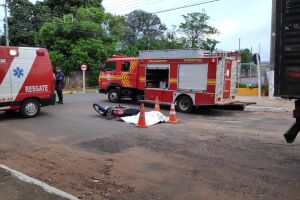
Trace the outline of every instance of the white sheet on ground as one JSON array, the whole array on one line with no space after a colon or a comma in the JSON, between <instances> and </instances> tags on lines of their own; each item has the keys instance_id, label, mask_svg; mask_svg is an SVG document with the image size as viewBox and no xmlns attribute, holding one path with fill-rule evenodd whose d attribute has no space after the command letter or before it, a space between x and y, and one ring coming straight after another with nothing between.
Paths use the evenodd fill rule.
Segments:
<instances>
[{"instance_id":1,"label":"white sheet on ground","mask_svg":"<svg viewBox=\"0 0 300 200\"><path fill-rule=\"evenodd\" d=\"M153 125L158 123L167 121L167 117L162 114L161 112L155 111L151 111L149 112L145 112L146 125L149 126ZM129 123L137 124L139 119L139 114L134 116L123 117L121 118L124 122Z\"/></svg>"}]
</instances>

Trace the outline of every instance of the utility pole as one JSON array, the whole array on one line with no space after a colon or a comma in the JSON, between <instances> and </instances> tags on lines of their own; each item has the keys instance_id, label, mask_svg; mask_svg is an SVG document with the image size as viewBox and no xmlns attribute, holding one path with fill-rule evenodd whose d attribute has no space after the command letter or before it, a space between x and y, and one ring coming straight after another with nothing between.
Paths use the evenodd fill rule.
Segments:
<instances>
[{"instance_id":1,"label":"utility pole","mask_svg":"<svg viewBox=\"0 0 300 200\"><path fill-rule=\"evenodd\" d=\"M0 5L4 7L5 17L5 32L6 46L9 46L9 41L10 43L9 38L9 29L8 22L8 18L7 14L8 10L7 11L8 5L6 0L5 3L5 4Z\"/></svg>"},{"instance_id":2,"label":"utility pole","mask_svg":"<svg viewBox=\"0 0 300 200\"><path fill-rule=\"evenodd\" d=\"M272 0L272 21L271 36L270 61L269 78L269 97L272 101L274 98L274 86L275 88L274 82L274 78L275 60L275 48L276 30L276 0Z\"/></svg>"},{"instance_id":3,"label":"utility pole","mask_svg":"<svg viewBox=\"0 0 300 200\"><path fill-rule=\"evenodd\" d=\"M260 63L260 55L261 51L260 48L261 50L261 45L259 42L259 50L258 54L256 54L257 63L257 67L258 83L258 97L260 100L261 96L261 78Z\"/></svg>"},{"instance_id":4,"label":"utility pole","mask_svg":"<svg viewBox=\"0 0 300 200\"><path fill-rule=\"evenodd\" d=\"M276 28L276 0L272 0L272 21L271 25L272 23L271 32L271 46L270 63L270 70L274 70L275 66L275 44Z\"/></svg>"},{"instance_id":5,"label":"utility pole","mask_svg":"<svg viewBox=\"0 0 300 200\"><path fill-rule=\"evenodd\" d=\"M241 38L239 38L239 52L240 54L241 46Z\"/></svg>"}]
</instances>

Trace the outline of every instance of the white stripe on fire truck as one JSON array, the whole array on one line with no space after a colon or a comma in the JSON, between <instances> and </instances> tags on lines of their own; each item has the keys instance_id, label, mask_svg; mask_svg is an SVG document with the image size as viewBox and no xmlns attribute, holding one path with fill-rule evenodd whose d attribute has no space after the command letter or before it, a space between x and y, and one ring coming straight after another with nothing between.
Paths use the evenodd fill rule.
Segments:
<instances>
[{"instance_id":1,"label":"white stripe on fire truck","mask_svg":"<svg viewBox=\"0 0 300 200\"><path fill-rule=\"evenodd\" d=\"M22 47L18 49L18 55L19 56L15 57L8 70L10 70L10 74L9 71L4 78L1 85L0 86L0 94L8 94L7 98L8 98L12 97L12 101L15 101L24 83L28 76L36 57L36 53L37 49L31 48ZM14 70L18 70L17 69L21 70L23 72L18 75L14 76ZM9 82L13 83L11 88L7 83L11 83ZM5 109L11 108L9 107L5 107Z\"/></svg>"}]
</instances>

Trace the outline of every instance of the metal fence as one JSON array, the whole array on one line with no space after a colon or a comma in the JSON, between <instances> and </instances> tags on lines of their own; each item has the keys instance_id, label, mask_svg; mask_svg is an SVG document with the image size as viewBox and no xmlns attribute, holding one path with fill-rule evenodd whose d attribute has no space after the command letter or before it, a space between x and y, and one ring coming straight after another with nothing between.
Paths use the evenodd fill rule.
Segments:
<instances>
[{"instance_id":1,"label":"metal fence","mask_svg":"<svg viewBox=\"0 0 300 200\"><path fill-rule=\"evenodd\" d=\"M253 63L241 63L239 71L239 83L242 84L248 84L246 85L257 84L258 82L258 75L257 66ZM269 64L267 63L262 63L260 67L261 81L262 84L267 85L269 81L268 80Z\"/></svg>"}]
</instances>

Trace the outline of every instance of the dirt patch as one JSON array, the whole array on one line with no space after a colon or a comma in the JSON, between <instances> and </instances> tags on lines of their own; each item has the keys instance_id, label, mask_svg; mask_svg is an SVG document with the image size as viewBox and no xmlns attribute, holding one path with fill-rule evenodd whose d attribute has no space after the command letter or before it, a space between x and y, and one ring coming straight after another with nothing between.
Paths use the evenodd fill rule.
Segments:
<instances>
[{"instance_id":1,"label":"dirt patch","mask_svg":"<svg viewBox=\"0 0 300 200\"><path fill-rule=\"evenodd\" d=\"M145 135L140 134L136 134L130 133L131 134L118 135L114 135L114 137L99 138L88 141L85 141L77 144L79 146L89 151L97 153L107 153L112 154L119 153L133 147L140 147L144 148L160 153L165 153L184 154L186 150L191 149L202 144L204 145L203 141L207 141L212 139L211 137L207 137L203 140L186 140L180 143L175 143L171 142L166 138L159 139L155 139ZM188 142L190 148L185 148Z\"/></svg>"},{"instance_id":2,"label":"dirt patch","mask_svg":"<svg viewBox=\"0 0 300 200\"><path fill-rule=\"evenodd\" d=\"M134 191L134 188L124 184L115 182L113 179L112 181L110 172L114 166L114 160L110 158L106 158L91 154L79 151L75 151L63 145L56 144L42 147L38 147L32 148L32 151L9 155L6 159L0 160L0 162L33 177L74 195L81 199L118 199L119 196L125 193L130 193Z\"/></svg>"},{"instance_id":3,"label":"dirt patch","mask_svg":"<svg viewBox=\"0 0 300 200\"><path fill-rule=\"evenodd\" d=\"M210 199L222 199L228 195L232 199L267 199L273 197L273 199L285 199L292 196L300 199L300 193L288 189L300 185L299 169L300 161L297 151L291 152L289 146L272 143L265 143L256 139L220 135L204 139L188 139L175 143L166 138L159 140L148 136L142 135L129 134L127 135L116 135L112 138L101 138L89 141L83 142L85 148L90 151L104 153L113 154L118 161L118 165L114 169L114 178L121 175L127 178L117 180L127 181L129 185L134 185L135 189L135 193L127 193L124 199L182 199L187 197L173 194L174 190L178 192L187 194L189 190L192 195L188 195L188 199L197 199L201 197L202 189L207 188L202 197L210 197ZM146 157L139 157L136 152L141 152L138 154L149 155ZM299 149L300 145L294 145L295 150ZM109 166L104 171L111 173ZM199 197L193 197L193 194L199 194ZM118 152L113 146L118 146ZM105 149L101 144L106 143ZM124 168L132 169L124 171ZM145 148L146 152L140 151ZM130 161L126 160L130 157ZM199 185L198 189L195 185ZM221 196L214 196L217 194Z\"/></svg>"}]
</instances>

